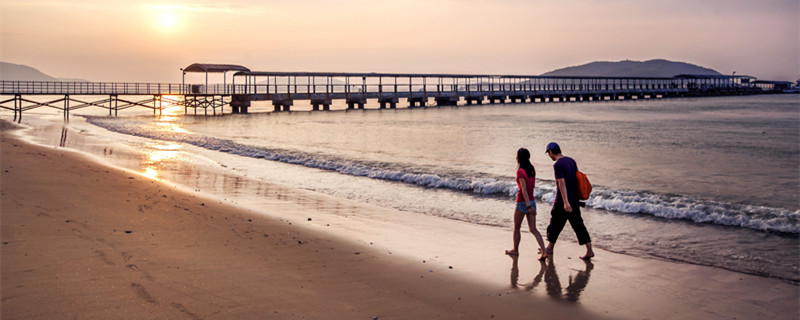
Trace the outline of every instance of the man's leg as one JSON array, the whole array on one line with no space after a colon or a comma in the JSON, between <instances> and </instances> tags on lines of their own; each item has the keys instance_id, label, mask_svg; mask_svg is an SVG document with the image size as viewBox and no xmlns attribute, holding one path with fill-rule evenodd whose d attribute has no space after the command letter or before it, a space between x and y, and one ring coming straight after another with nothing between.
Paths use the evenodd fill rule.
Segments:
<instances>
[{"instance_id":1,"label":"man's leg","mask_svg":"<svg viewBox=\"0 0 800 320\"><path fill-rule=\"evenodd\" d=\"M589 259L594 257L594 253L592 249L591 240L587 229L581 216L581 212L578 206L575 206L572 213L568 215L570 224L578 239L580 245L586 245L587 251L585 255L580 258L584 259Z\"/></svg>"},{"instance_id":2,"label":"man's leg","mask_svg":"<svg viewBox=\"0 0 800 320\"><path fill-rule=\"evenodd\" d=\"M552 254L553 247L558 238L566 223L568 218L565 211L556 207L559 207L555 205L551 211L551 216L550 223L547 228L547 238L549 243L547 247L548 254Z\"/></svg>"}]
</instances>

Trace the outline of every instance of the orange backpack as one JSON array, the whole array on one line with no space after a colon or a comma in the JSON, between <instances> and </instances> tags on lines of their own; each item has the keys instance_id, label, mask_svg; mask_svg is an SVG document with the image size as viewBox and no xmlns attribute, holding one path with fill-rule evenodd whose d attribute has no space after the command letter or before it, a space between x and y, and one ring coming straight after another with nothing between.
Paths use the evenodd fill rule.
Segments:
<instances>
[{"instance_id":1,"label":"orange backpack","mask_svg":"<svg viewBox=\"0 0 800 320\"><path fill-rule=\"evenodd\" d=\"M579 200L588 200L590 196L592 190L592 186L587 177L583 172L577 171L577 175L578 195Z\"/></svg>"}]
</instances>

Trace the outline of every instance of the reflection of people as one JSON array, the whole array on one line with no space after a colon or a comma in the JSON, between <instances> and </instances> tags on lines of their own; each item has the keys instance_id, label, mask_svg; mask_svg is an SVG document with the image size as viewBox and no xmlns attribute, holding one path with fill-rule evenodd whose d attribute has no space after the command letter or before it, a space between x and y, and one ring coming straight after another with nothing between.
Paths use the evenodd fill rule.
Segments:
<instances>
[{"instance_id":1,"label":"reflection of people","mask_svg":"<svg viewBox=\"0 0 800 320\"><path fill-rule=\"evenodd\" d=\"M547 264L544 277L546 285L546 290L548 295L556 299L560 299L562 294L562 287L558 276L556 270L553 259L549 259L549 264Z\"/></svg>"},{"instance_id":2,"label":"reflection of people","mask_svg":"<svg viewBox=\"0 0 800 320\"><path fill-rule=\"evenodd\" d=\"M532 282L532 283L525 289L529 291L540 283L544 276L547 265L545 261L546 260L539 260L540 264L541 264L539 272L534 278ZM552 265L552 260L551 263Z\"/></svg>"},{"instance_id":3,"label":"reflection of people","mask_svg":"<svg viewBox=\"0 0 800 320\"><path fill-rule=\"evenodd\" d=\"M524 148L520 148L517 152L518 169L516 175L516 180L519 190L516 200L516 208L514 212L514 221L513 240L514 248L511 250L506 250L505 253L512 256L519 256L519 244L521 240L521 226L523 219L527 217L529 229L536 239L539 245L541 254L540 260L546 259L548 255L541 235L536 228L535 215L536 217L536 205L533 196L533 192L535 184L535 170L530 160L530 152Z\"/></svg>"},{"instance_id":4,"label":"reflection of people","mask_svg":"<svg viewBox=\"0 0 800 320\"><path fill-rule=\"evenodd\" d=\"M582 260L585 264L585 270L577 272L575 276L570 275L568 287L564 290L563 289L555 267L553 259L540 260L541 266L539 272L530 284L524 285L525 289L529 291L536 287L544 278L547 294L551 297L558 300L564 299L570 302L578 302L580 295L587 285L594 266L591 260ZM517 262L518 258L512 255L513 260L511 271L511 285L513 289L518 287L519 270Z\"/></svg>"},{"instance_id":5,"label":"reflection of people","mask_svg":"<svg viewBox=\"0 0 800 320\"><path fill-rule=\"evenodd\" d=\"M586 245L586 254L580 259L589 259L595 256L591 243L591 239L581 217L578 195L577 194L577 181L576 174L578 170L578 166L572 158L562 155L560 147L557 143L552 142L547 145L546 153L554 162L554 170L557 187L556 190L556 199L551 212L551 217L550 224L547 228L547 237L549 243L546 250L548 254L552 254L554 245L568 220L577 237L580 245Z\"/></svg>"},{"instance_id":6,"label":"reflection of people","mask_svg":"<svg viewBox=\"0 0 800 320\"><path fill-rule=\"evenodd\" d=\"M518 286L519 273L518 262L518 256L511 256L512 260L513 260L512 265L510 276L511 287L513 288L517 288Z\"/></svg>"},{"instance_id":7,"label":"reflection of people","mask_svg":"<svg viewBox=\"0 0 800 320\"><path fill-rule=\"evenodd\" d=\"M510 280L512 288L517 288L519 285L518 281L519 279L518 256L510 256L512 259L512 266L510 274ZM536 287L540 283L547 267L545 260L539 260L541 267L538 274L534 278L531 284L525 286L525 290L529 291Z\"/></svg>"},{"instance_id":8,"label":"reflection of people","mask_svg":"<svg viewBox=\"0 0 800 320\"><path fill-rule=\"evenodd\" d=\"M573 302L577 302L581 293L585 288L588 283L589 278L590 274L594 267L592 262L588 259L584 259L586 266L584 271L578 271L575 277L570 276L569 280L569 284L566 290L566 296L567 300Z\"/></svg>"}]
</instances>

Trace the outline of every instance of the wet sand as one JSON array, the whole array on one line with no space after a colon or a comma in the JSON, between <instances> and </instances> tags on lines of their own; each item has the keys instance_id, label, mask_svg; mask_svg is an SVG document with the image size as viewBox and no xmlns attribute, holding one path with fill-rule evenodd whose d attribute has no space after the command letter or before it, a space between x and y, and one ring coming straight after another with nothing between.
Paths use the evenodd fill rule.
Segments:
<instances>
[{"instance_id":1,"label":"wet sand","mask_svg":"<svg viewBox=\"0 0 800 320\"><path fill-rule=\"evenodd\" d=\"M19 140L4 129L0 149L1 292L0 317L12 319L43 318L186 318L190 319L285 318L395 319L399 318L538 319L757 319L798 319L798 286L776 280L706 267L638 258L597 250L598 256L590 264L576 258L583 250L576 243L559 242L555 257L544 264L535 260L535 243L530 234L523 234L522 256L515 260L501 254L510 243L510 231L384 209L301 190L273 187L260 213L163 183L130 171L109 167L68 149L37 146Z\"/></svg>"}]
</instances>

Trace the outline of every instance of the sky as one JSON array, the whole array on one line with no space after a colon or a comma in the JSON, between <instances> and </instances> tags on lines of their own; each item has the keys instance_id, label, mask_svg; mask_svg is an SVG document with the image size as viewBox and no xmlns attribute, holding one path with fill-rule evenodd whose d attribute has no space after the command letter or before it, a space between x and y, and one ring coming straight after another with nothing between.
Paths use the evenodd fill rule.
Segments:
<instances>
[{"instance_id":1,"label":"sky","mask_svg":"<svg viewBox=\"0 0 800 320\"><path fill-rule=\"evenodd\" d=\"M181 83L181 69L193 63L219 63L243 65L254 71L377 72L539 75L556 69L598 61L667 59L709 67L724 74L751 75L760 79L795 81L800 77L800 0L400 0L227 0L138 1L126 0L1 0L0 5L0 61L28 65L54 77L87 79L93 81L153 82Z\"/></svg>"}]
</instances>

